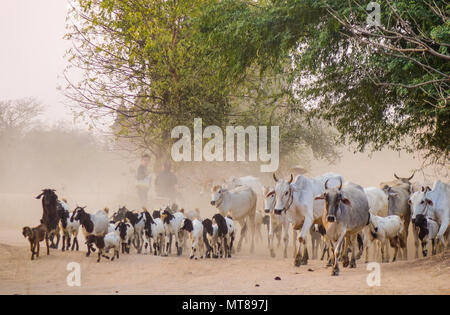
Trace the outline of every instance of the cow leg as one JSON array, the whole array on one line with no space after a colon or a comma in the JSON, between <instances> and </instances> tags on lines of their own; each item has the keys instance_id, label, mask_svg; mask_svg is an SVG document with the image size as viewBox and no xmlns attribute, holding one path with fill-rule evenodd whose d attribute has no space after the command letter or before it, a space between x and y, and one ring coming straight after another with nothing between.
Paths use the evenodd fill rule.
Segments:
<instances>
[{"instance_id":1,"label":"cow leg","mask_svg":"<svg viewBox=\"0 0 450 315\"><path fill-rule=\"evenodd\" d=\"M292 229L293 243L293 257L295 257L297 252L297 231L294 229Z\"/></svg>"},{"instance_id":2,"label":"cow leg","mask_svg":"<svg viewBox=\"0 0 450 315\"><path fill-rule=\"evenodd\" d=\"M446 234L448 226L449 226L449 219L448 217L443 220L436 237L440 242L443 248L444 249L446 248L447 243L444 236ZM443 253L445 253L445 249L444 251L443 249Z\"/></svg>"},{"instance_id":3,"label":"cow leg","mask_svg":"<svg viewBox=\"0 0 450 315\"><path fill-rule=\"evenodd\" d=\"M237 247L237 252L240 252L242 244L242 242L245 237L247 233L247 221L245 220L241 220L243 221L239 221L239 223L241 227L240 235Z\"/></svg>"},{"instance_id":4,"label":"cow leg","mask_svg":"<svg viewBox=\"0 0 450 315\"><path fill-rule=\"evenodd\" d=\"M273 220L270 220L269 229L269 238L268 236L269 242L269 246L270 256L274 258L275 257L274 244L274 231L272 223L273 225Z\"/></svg>"},{"instance_id":5,"label":"cow leg","mask_svg":"<svg viewBox=\"0 0 450 315\"><path fill-rule=\"evenodd\" d=\"M282 231L283 235L284 247L283 257L286 258L287 258L287 250L289 241L288 230L288 224L284 224L283 226L282 224ZM294 242L295 244L295 239Z\"/></svg>"},{"instance_id":6,"label":"cow leg","mask_svg":"<svg viewBox=\"0 0 450 315\"><path fill-rule=\"evenodd\" d=\"M351 236L352 254L350 264L350 268L356 268L356 250L358 246L357 238L357 234L355 234L351 235Z\"/></svg>"},{"instance_id":7,"label":"cow leg","mask_svg":"<svg viewBox=\"0 0 450 315\"><path fill-rule=\"evenodd\" d=\"M251 234L251 242L250 253L254 253L254 249L255 233L256 226L255 221L255 215L249 217L250 230Z\"/></svg>"},{"instance_id":8,"label":"cow leg","mask_svg":"<svg viewBox=\"0 0 450 315\"><path fill-rule=\"evenodd\" d=\"M298 243L299 244L298 247L297 252L294 257L294 264L297 268L298 267L301 265L302 259L301 255L302 245L301 247L302 243L301 239L299 236ZM295 243L298 241L296 240L293 242Z\"/></svg>"},{"instance_id":9,"label":"cow leg","mask_svg":"<svg viewBox=\"0 0 450 315\"><path fill-rule=\"evenodd\" d=\"M303 250L302 265L307 265L309 257L308 252L308 250L306 244L306 239L303 239Z\"/></svg>"},{"instance_id":10,"label":"cow leg","mask_svg":"<svg viewBox=\"0 0 450 315\"><path fill-rule=\"evenodd\" d=\"M308 254L307 248L306 246L307 234L311 229L313 222L312 218L306 216L300 233L299 242L300 243L299 250L300 252L300 248L302 244L303 246L303 256L301 262L302 265L307 265L309 257Z\"/></svg>"},{"instance_id":11,"label":"cow leg","mask_svg":"<svg viewBox=\"0 0 450 315\"><path fill-rule=\"evenodd\" d=\"M315 254L316 245L315 243L315 239L313 235L311 235L311 239L312 253L313 257L312 255L312 259L316 259Z\"/></svg>"},{"instance_id":12,"label":"cow leg","mask_svg":"<svg viewBox=\"0 0 450 315\"><path fill-rule=\"evenodd\" d=\"M344 246L344 240L346 233L346 229L344 228L340 235L336 244L336 247L333 252L334 252L332 275L333 276L337 276L339 275L338 258L339 257Z\"/></svg>"},{"instance_id":13,"label":"cow leg","mask_svg":"<svg viewBox=\"0 0 450 315\"><path fill-rule=\"evenodd\" d=\"M415 259L418 259L419 257L419 243L418 234L418 230L413 224L412 227L412 233L414 238L415 254Z\"/></svg>"},{"instance_id":14,"label":"cow leg","mask_svg":"<svg viewBox=\"0 0 450 315\"><path fill-rule=\"evenodd\" d=\"M343 267L345 268L349 266L350 262L348 255L348 253L350 249L350 239L349 237L345 237L343 241L343 246L341 252L341 260L343 263Z\"/></svg>"}]
</instances>

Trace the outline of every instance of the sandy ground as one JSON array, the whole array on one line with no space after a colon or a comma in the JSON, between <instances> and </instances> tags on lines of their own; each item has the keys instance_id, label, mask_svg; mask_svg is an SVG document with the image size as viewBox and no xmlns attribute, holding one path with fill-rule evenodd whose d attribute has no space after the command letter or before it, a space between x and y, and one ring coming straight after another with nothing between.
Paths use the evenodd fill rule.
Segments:
<instances>
[{"instance_id":1,"label":"sandy ground","mask_svg":"<svg viewBox=\"0 0 450 315\"><path fill-rule=\"evenodd\" d=\"M337 277L330 277L330 269L325 267L324 261L310 260L309 266L294 267L292 258L280 258L281 251L279 248L276 258L271 258L261 243L253 255L248 254L248 246L244 247L242 252L229 259L189 260L185 253L182 257L156 257L149 255L138 255L134 251L129 255L121 255L119 260L112 262L105 260L97 264L95 256L85 257L85 246L81 245L80 252L64 252L52 250L50 256L45 255L45 246L38 261L31 261L29 249L18 229L0 229L0 294L450 294L450 251L430 258L406 261L381 265L381 286L369 287L366 280L370 272L366 270L367 264L359 263L356 269L341 268L341 274ZM81 287L69 287L65 281L69 273L66 269L69 262L78 262L81 267ZM278 282L275 277L282 278ZM288 254L292 255L292 248Z\"/></svg>"}]
</instances>

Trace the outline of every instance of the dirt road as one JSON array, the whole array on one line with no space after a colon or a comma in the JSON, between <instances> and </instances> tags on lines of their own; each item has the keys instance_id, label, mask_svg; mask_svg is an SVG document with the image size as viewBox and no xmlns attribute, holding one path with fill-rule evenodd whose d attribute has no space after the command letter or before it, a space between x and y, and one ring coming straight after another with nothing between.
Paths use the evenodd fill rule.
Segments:
<instances>
[{"instance_id":1,"label":"dirt road","mask_svg":"<svg viewBox=\"0 0 450 315\"><path fill-rule=\"evenodd\" d=\"M96 264L96 255L86 258L84 244L79 252L64 252L52 250L50 256L45 256L45 246L38 261L31 261L28 245L17 230L0 230L0 294L329 294L450 294L450 252L430 258L386 264L381 264L381 286L369 287L366 280L370 272L366 270L367 264L359 263L356 269L341 268L340 276L332 277L322 261L310 260L309 266L293 267L292 258L282 259L279 251L276 258L270 258L263 245L259 247L254 255L249 255L246 248L231 259L223 260L189 260L186 254L181 257L158 257L133 254L121 255L118 261L111 262L106 260ZM70 272L65 269L70 262L78 262L81 267L81 287L71 287L67 285L66 279ZM282 280L273 280L278 276Z\"/></svg>"}]
</instances>

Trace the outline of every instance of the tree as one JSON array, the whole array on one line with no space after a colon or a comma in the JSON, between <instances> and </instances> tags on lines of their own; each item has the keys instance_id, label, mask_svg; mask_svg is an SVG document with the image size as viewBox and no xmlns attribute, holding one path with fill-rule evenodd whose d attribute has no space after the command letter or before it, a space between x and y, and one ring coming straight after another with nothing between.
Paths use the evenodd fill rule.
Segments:
<instances>
[{"instance_id":1,"label":"tree","mask_svg":"<svg viewBox=\"0 0 450 315\"><path fill-rule=\"evenodd\" d=\"M361 152L369 145L374 151L386 146L397 149L423 150L432 162L448 163L450 144L449 78L450 58L448 51L450 40L449 8L445 1L384 1L381 7L381 25L377 27L367 26L366 1L314 0L293 0L253 1L224 0L206 8L198 22L204 35L203 39L214 49L213 57L227 65L223 70L237 77L244 77L252 67L258 65L263 70L270 68L284 74L293 92L296 108L310 118L321 118L331 122L341 134L341 141L355 142ZM239 43L234 50L229 48L235 43Z\"/></svg>"},{"instance_id":2,"label":"tree","mask_svg":"<svg viewBox=\"0 0 450 315\"><path fill-rule=\"evenodd\" d=\"M317 157L333 159L337 156L332 134L321 124L306 128L304 123L305 119L290 107L290 93L285 85L273 85L274 81L266 79L262 83L258 78L259 68L252 69L256 79L246 80L223 72L225 63L213 57L214 48L202 40L202 33L197 22L206 7L217 4L217 0L129 0L105 0L101 1L78 1L69 13L67 39L72 41L74 46L68 53L71 65L66 72L67 85L66 94L82 107L81 114L96 119L105 116L115 118L114 131L117 136L133 141L137 147L151 151L159 159L170 151L171 140L170 131L177 125L193 126L194 118L201 117L204 125L216 125L222 128L229 124L256 125L282 124L286 132L282 133L281 144L282 152L295 155L295 151L310 147ZM83 77L79 82L74 82L71 75L71 69L81 70ZM234 49L232 44L229 49Z\"/></svg>"},{"instance_id":3,"label":"tree","mask_svg":"<svg viewBox=\"0 0 450 315\"><path fill-rule=\"evenodd\" d=\"M0 135L4 134L8 132L17 131L22 132L25 128L30 127L36 117L42 113L43 109L40 103L36 100L32 98L23 98L25 99L0 101Z\"/></svg>"},{"instance_id":4,"label":"tree","mask_svg":"<svg viewBox=\"0 0 450 315\"><path fill-rule=\"evenodd\" d=\"M202 117L205 124L224 125L224 117L230 108L226 98L227 90L226 82L216 79L210 72L207 64L202 61L203 48L195 44L190 26L191 18L206 1L202 0L161 1L135 0L130 1L112 0L103 1L80 1L73 6L69 16L68 31L66 38L72 40L74 47L68 53L72 65L66 72L67 83L67 96L74 100L83 107L85 113L95 119L104 115L115 117L117 135L129 138L156 155L161 157L160 147L166 154L170 143L170 130L177 125L192 125L194 117ZM77 84L70 79L70 71L73 67L82 70L83 78Z\"/></svg>"}]
</instances>

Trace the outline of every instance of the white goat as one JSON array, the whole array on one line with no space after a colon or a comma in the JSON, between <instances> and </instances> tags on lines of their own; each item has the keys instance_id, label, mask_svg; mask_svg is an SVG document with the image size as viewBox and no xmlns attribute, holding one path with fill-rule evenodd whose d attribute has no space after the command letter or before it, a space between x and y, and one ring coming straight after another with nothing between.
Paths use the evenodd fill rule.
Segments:
<instances>
[{"instance_id":1,"label":"white goat","mask_svg":"<svg viewBox=\"0 0 450 315\"><path fill-rule=\"evenodd\" d=\"M381 217L376 215L370 214L369 223L369 228L370 232L369 237L371 241L378 241L380 246L382 258L382 262L389 262L389 260L385 260L384 252L385 244L389 240L390 244L395 250L393 260L393 262L396 261L398 251L400 247L400 237L403 233L404 225L402 220L399 216L395 215L391 215L386 217Z\"/></svg>"}]
</instances>

